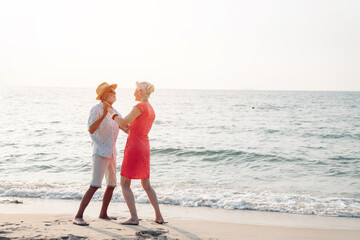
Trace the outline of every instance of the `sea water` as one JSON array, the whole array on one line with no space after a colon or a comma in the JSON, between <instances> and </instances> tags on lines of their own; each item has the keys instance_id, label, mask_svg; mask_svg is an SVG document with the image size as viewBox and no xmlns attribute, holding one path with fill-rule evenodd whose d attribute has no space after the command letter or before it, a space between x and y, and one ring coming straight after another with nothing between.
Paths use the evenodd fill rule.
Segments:
<instances>
[{"instance_id":1,"label":"sea water","mask_svg":"<svg viewBox=\"0 0 360 240\"><path fill-rule=\"evenodd\" d=\"M179 205L191 207L207 207L240 210L270 211L329 216L360 217L360 92L253 91L197 90L171 90L157 89L149 99L157 115L149 136L151 148L151 181L161 204ZM0 95L0 197L67 199L81 199L91 180L92 157L91 140L86 126L90 110L97 103L95 89L87 88L27 88L1 87ZM124 117L135 104L133 90L118 87L115 107ZM120 131L117 143L118 154L117 161L118 173L121 168L123 153L127 135ZM137 203L147 203L148 199L138 180L133 180L133 190ZM114 191L113 201L124 202L120 189ZM104 180L103 187L93 198L100 202L106 186Z\"/></svg>"}]
</instances>

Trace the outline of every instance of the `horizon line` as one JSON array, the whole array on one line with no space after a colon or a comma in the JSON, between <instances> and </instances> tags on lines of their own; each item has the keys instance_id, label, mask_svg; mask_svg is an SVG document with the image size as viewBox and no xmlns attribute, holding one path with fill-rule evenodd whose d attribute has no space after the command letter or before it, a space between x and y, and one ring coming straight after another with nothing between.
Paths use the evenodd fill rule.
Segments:
<instances>
[{"instance_id":1,"label":"horizon line","mask_svg":"<svg viewBox=\"0 0 360 240\"><path fill-rule=\"evenodd\" d=\"M196 90L217 91L288 91L309 92L359 92L360 90L323 90L315 89L311 90L301 89L265 89L245 88L232 89L220 88L217 89L215 88L165 88L160 87L155 89L170 90ZM93 87L73 86L26 86L6 85L1 85L0 88L5 87L14 88L18 87L19 88L77 88L88 89ZM118 87L118 89L133 89L133 87Z\"/></svg>"}]
</instances>

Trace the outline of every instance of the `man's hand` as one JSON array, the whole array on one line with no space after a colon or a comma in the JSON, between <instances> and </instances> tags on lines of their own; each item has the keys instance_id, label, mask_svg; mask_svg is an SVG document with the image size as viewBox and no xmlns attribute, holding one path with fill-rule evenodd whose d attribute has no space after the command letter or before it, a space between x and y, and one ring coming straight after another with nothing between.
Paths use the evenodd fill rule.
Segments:
<instances>
[{"instance_id":1,"label":"man's hand","mask_svg":"<svg viewBox=\"0 0 360 240\"><path fill-rule=\"evenodd\" d=\"M110 105L107 101L103 101L102 106L103 108L103 112L106 113L108 112L108 107L109 109Z\"/></svg>"},{"instance_id":2,"label":"man's hand","mask_svg":"<svg viewBox=\"0 0 360 240\"><path fill-rule=\"evenodd\" d=\"M110 107L110 104L107 102L105 100L102 104L103 112L102 116L94 122L92 124L89 128L88 131L89 131L91 135L92 134L97 130L104 119L107 115L108 111L107 110L108 107Z\"/></svg>"}]
</instances>

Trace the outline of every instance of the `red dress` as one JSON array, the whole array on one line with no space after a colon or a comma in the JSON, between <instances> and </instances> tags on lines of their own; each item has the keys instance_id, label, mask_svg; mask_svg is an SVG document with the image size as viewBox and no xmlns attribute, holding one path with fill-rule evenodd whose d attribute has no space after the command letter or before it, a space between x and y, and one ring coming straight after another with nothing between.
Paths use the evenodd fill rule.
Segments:
<instances>
[{"instance_id":1,"label":"red dress","mask_svg":"<svg viewBox=\"0 0 360 240\"><path fill-rule=\"evenodd\" d=\"M121 168L121 176L131 179L145 179L150 177L150 145L149 141L148 134L151 128L155 118L155 113L151 105L147 103L141 102L134 106L137 107L143 112L129 125L129 132L124 152L124 156Z\"/></svg>"}]
</instances>

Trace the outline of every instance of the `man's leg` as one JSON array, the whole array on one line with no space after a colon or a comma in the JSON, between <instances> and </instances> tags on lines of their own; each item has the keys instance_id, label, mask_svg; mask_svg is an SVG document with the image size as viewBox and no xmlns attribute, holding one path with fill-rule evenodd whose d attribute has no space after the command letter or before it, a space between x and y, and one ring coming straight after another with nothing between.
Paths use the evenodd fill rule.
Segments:
<instances>
[{"instance_id":1,"label":"man's leg","mask_svg":"<svg viewBox=\"0 0 360 240\"><path fill-rule=\"evenodd\" d=\"M83 216L85 209L94 195L98 188L100 188L102 184L102 180L104 176L105 172L107 168L107 163L105 160L104 162L102 157L97 155L93 155L92 180L89 188L83 197L78 212L75 217L75 219L72 223L79 225L85 225L85 226L89 225L88 223L84 221Z\"/></svg>"},{"instance_id":2,"label":"man's leg","mask_svg":"<svg viewBox=\"0 0 360 240\"><path fill-rule=\"evenodd\" d=\"M104 159L107 163L107 168L105 172L105 175L107 183L107 187L104 193L103 199L101 212L100 213L99 218L109 220L115 220L117 219L113 217L109 217L107 214L108 207L110 202L112 198L113 192L117 184L116 175L116 158L115 157L111 158Z\"/></svg>"},{"instance_id":3,"label":"man's leg","mask_svg":"<svg viewBox=\"0 0 360 240\"><path fill-rule=\"evenodd\" d=\"M108 220L112 220L114 218L110 218L107 214L107 210L110 202L112 198L113 192L115 187L107 187L104 193L103 199L101 212L100 213L99 218Z\"/></svg>"},{"instance_id":4,"label":"man's leg","mask_svg":"<svg viewBox=\"0 0 360 240\"><path fill-rule=\"evenodd\" d=\"M97 190L98 188L90 186L86 193L84 195L80 204L79 209L75 217L74 224L87 226L89 224L83 220L83 214L90 201Z\"/></svg>"}]
</instances>

